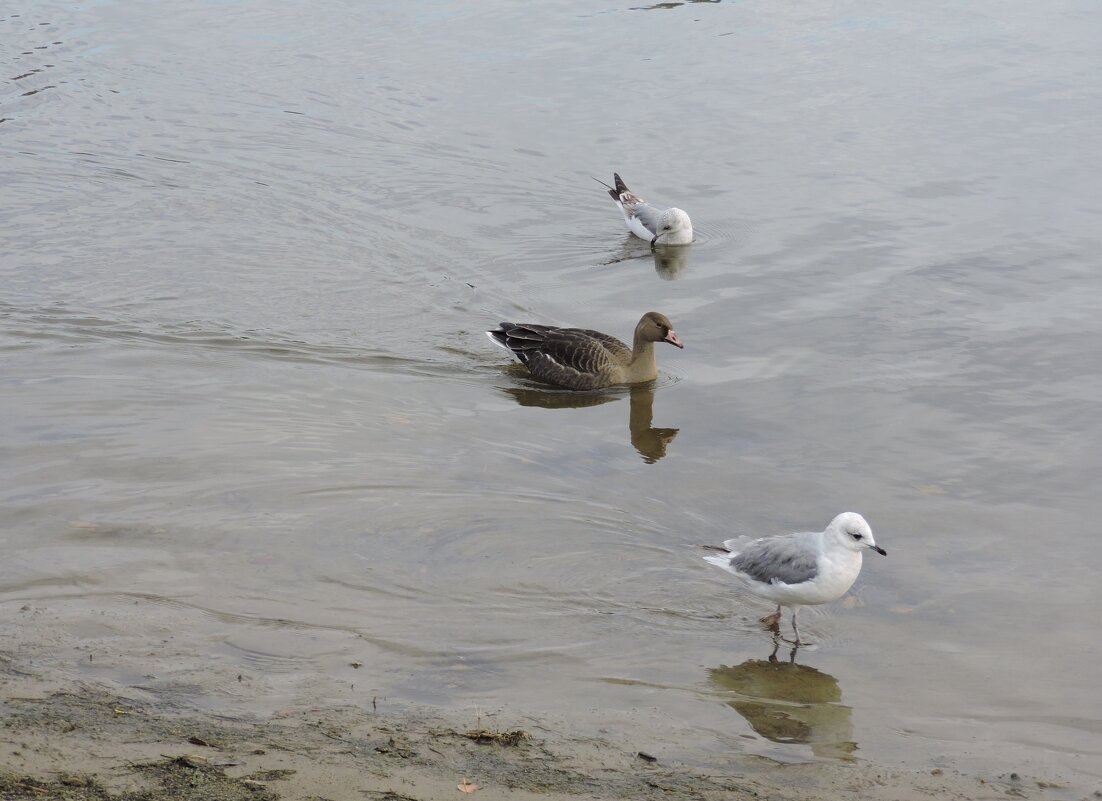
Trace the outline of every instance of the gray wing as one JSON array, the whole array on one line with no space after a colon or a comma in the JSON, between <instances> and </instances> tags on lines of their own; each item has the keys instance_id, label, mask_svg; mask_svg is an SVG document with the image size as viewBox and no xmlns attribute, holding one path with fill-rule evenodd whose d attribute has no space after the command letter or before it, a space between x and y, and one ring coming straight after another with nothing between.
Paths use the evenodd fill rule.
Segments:
<instances>
[{"instance_id":1,"label":"gray wing","mask_svg":"<svg viewBox=\"0 0 1102 801\"><path fill-rule=\"evenodd\" d=\"M652 234L657 234L661 215L663 210L643 201L640 201L631 207L632 216L638 220Z\"/></svg>"},{"instance_id":2,"label":"gray wing","mask_svg":"<svg viewBox=\"0 0 1102 801\"><path fill-rule=\"evenodd\" d=\"M796 584L812 580L818 573L817 555L806 539L789 535L756 539L731 558L731 566L753 579L766 583L782 582L788 584Z\"/></svg>"}]
</instances>

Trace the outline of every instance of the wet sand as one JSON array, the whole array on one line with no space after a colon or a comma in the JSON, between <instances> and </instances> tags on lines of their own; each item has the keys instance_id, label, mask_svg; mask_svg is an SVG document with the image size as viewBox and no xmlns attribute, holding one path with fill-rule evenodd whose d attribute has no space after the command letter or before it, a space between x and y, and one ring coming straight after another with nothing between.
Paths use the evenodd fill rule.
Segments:
<instances>
[{"instance_id":1,"label":"wet sand","mask_svg":"<svg viewBox=\"0 0 1102 801\"><path fill-rule=\"evenodd\" d=\"M518 711L464 716L378 698L366 708L358 705L296 706L263 717L231 716L151 700L149 694L32 671L13 655L0 653L0 712L0 799L143 799L286 799L342 801L356 799L431 799L472 795L484 799L772 799L1066 798L1058 786L1025 775L971 776L933 769L913 772L882 769L868 762L782 764L758 757L738 756L712 770L665 760L661 753L642 753L629 743L550 728Z\"/></svg>"}]
</instances>

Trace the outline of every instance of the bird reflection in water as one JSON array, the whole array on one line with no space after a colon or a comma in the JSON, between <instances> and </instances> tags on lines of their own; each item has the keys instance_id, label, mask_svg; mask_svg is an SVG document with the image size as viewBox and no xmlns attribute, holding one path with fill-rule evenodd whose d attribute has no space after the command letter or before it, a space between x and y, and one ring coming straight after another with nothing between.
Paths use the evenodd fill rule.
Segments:
<instances>
[{"instance_id":1,"label":"bird reflection in water","mask_svg":"<svg viewBox=\"0 0 1102 801\"><path fill-rule=\"evenodd\" d=\"M651 383L599 392L575 392L509 387L501 388L522 406L560 409L590 407L621 399L624 394L629 394L629 431L631 444L647 464L652 464L665 457L668 446L680 431L676 428L656 428L652 426L655 386Z\"/></svg>"},{"instance_id":2,"label":"bird reflection in water","mask_svg":"<svg viewBox=\"0 0 1102 801\"><path fill-rule=\"evenodd\" d=\"M666 10L676 8L686 4L686 3L697 4L703 3L718 4L722 0L671 0L668 2L660 2L650 6L640 7L634 7L630 10Z\"/></svg>"},{"instance_id":3,"label":"bird reflection in water","mask_svg":"<svg viewBox=\"0 0 1102 801\"><path fill-rule=\"evenodd\" d=\"M723 666L709 670L711 682L734 697L726 703L744 717L756 733L771 741L784 744L807 744L817 757L852 761L856 749L850 707L841 704L841 688L833 676L809 666L797 664L795 659L798 648L792 648L786 661L776 658L780 640L775 638L773 653L765 660L751 659L733 667Z\"/></svg>"},{"instance_id":4,"label":"bird reflection in water","mask_svg":"<svg viewBox=\"0 0 1102 801\"><path fill-rule=\"evenodd\" d=\"M657 245L647 250L644 245L639 244L629 237L625 242L620 254L602 263L602 267L642 258L648 253L652 256L656 273L664 280L672 281L682 278L687 267L692 245L674 246L667 246Z\"/></svg>"},{"instance_id":5,"label":"bird reflection in water","mask_svg":"<svg viewBox=\"0 0 1102 801\"><path fill-rule=\"evenodd\" d=\"M631 443L647 464L653 464L665 456L667 447L680 431L675 428L656 428L652 426L654 391L653 385L632 387L630 398L629 428Z\"/></svg>"},{"instance_id":6,"label":"bird reflection in water","mask_svg":"<svg viewBox=\"0 0 1102 801\"><path fill-rule=\"evenodd\" d=\"M688 258L693 246L656 246L652 249L652 253L656 272L661 279L671 281L681 278L688 264Z\"/></svg>"}]
</instances>

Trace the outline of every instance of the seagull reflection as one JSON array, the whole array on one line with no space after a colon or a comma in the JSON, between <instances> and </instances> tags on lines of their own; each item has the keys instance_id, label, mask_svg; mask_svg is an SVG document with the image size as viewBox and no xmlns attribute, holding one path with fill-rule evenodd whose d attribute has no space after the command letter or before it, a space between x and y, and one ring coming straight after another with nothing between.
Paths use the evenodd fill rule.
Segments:
<instances>
[{"instance_id":1,"label":"seagull reflection","mask_svg":"<svg viewBox=\"0 0 1102 801\"><path fill-rule=\"evenodd\" d=\"M749 660L733 667L722 666L709 671L711 681L735 698L726 702L746 719L756 733L771 741L784 744L807 744L816 756L851 761L856 750L850 707L841 704L841 690L836 679L829 674L795 662L797 648L792 648L787 661L779 660L776 655L781 641L775 639L773 653L765 660Z\"/></svg>"},{"instance_id":2,"label":"seagull reflection","mask_svg":"<svg viewBox=\"0 0 1102 801\"><path fill-rule=\"evenodd\" d=\"M688 260L692 249L692 245L673 246L664 246L658 245L648 250L644 245L640 245L630 236L623 244L620 254L602 263L602 267L642 258L649 252L653 259L656 273L664 280L677 280L681 278L688 264Z\"/></svg>"},{"instance_id":3,"label":"seagull reflection","mask_svg":"<svg viewBox=\"0 0 1102 801\"><path fill-rule=\"evenodd\" d=\"M653 256L656 273L664 280L672 281L681 278L688 264L688 258L693 246L657 246L653 248Z\"/></svg>"},{"instance_id":4,"label":"seagull reflection","mask_svg":"<svg viewBox=\"0 0 1102 801\"><path fill-rule=\"evenodd\" d=\"M620 389L600 392L573 392L515 387L505 387L501 390L512 397L521 406L558 409L590 407L621 399L625 394L629 394L629 432L631 444L647 464L652 464L665 457L668 446L680 431L676 428L656 428L652 426L655 390L653 382Z\"/></svg>"}]
</instances>

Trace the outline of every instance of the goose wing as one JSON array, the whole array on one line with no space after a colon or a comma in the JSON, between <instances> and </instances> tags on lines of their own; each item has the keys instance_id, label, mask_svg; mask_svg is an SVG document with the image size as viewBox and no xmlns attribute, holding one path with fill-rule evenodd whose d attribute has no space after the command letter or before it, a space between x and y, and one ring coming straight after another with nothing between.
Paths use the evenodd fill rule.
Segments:
<instances>
[{"instance_id":1,"label":"goose wing","mask_svg":"<svg viewBox=\"0 0 1102 801\"><path fill-rule=\"evenodd\" d=\"M487 332L488 336L498 345L511 351L522 364L528 365L530 357L542 347L546 339L547 332L551 329L547 326L531 324L519 324L503 321L497 329Z\"/></svg>"},{"instance_id":2,"label":"goose wing","mask_svg":"<svg viewBox=\"0 0 1102 801\"><path fill-rule=\"evenodd\" d=\"M598 342L608 351L611 358L618 361L622 361L625 365L632 359L632 350L623 342L617 338L607 334L598 331L586 329L562 329L560 330L576 332Z\"/></svg>"},{"instance_id":3,"label":"goose wing","mask_svg":"<svg viewBox=\"0 0 1102 801\"><path fill-rule=\"evenodd\" d=\"M502 322L497 330L486 332L495 343L510 350L523 365L538 379L576 390L598 389L617 383L616 370L632 362L632 350L615 337L593 330Z\"/></svg>"},{"instance_id":4,"label":"goose wing","mask_svg":"<svg viewBox=\"0 0 1102 801\"><path fill-rule=\"evenodd\" d=\"M533 375L540 379L578 390L596 389L615 382L613 371L630 360L631 351L618 340L598 332L580 329L549 329L540 349L531 354L527 363Z\"/></svg>"}]
</instances>

